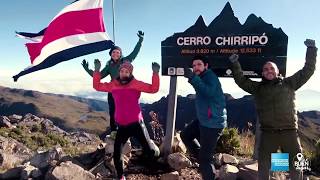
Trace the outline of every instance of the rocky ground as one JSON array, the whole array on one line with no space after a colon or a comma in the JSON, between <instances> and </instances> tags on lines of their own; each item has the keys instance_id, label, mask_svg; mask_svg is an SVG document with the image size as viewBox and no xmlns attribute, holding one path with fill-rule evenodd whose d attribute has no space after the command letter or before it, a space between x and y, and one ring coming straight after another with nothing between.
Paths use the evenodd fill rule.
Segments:
<instances>
[{"instance_id":1,"label":"rocky ground","mask_svg":"<svg viewBox=\"0 0 320 180\"><path fill-rule=\"evenodd\" d=\"M0 179L41 179L56 180L75 179L80 180L103 179L114 179L115 170L112 159L113 147L114 140L109 136L102 142L96 135L83 132L67 132L54 125L49 119L37 117L31 114L23 116L12 115L8 117L0 115ZM141 150L134 148L130 142L126 144L123 152L126 176L128 180L143 180L148 179L173 180L192 179L196 180L201 179L198 169L199 164L190 160L186 154L186 150L178 134L174 137L173 153L169 155L166 161L161 157L156 160L152 160L141 158ZM256 179L257 169L257 162L249 159L241 158L237 158L228 154L222 154L220 153L215 155L215 165L217 169L218 178L230 180L235 179ZM279 180L286 175L277 175Z\"/></svg>"}]
</instances>

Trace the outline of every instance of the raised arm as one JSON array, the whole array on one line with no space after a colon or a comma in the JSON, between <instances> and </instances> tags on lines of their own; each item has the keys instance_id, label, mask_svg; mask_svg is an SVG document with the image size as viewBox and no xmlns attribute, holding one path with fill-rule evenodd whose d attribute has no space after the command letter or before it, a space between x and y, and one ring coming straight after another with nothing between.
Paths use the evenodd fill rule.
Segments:
<instances>
[{"instance_id":1,"label":"raised arm","mask_svg":"<svg viewBox=\"0 0 320 180\"><path fill-rule=\"evenodd\" d=\"M86 72L91 76L93 76L93 70L89 69L89 63L84 59L81 64L82 64L83 67Z\"/></svg>"},{"instance_id":2,"label":"raised arm","mask_svg":"<svg viewBox=\"0 0 320 180\"><path fill-rule=\"evenodd\" d=\"M316 62L317 50L315 43L315 41L310 39L308 39L304 42L307 47L305 64L304 67L293 75L289 77L284 79L284 81L288 83L292 88L296 90L298 89L308 81L313 74L315 70L316 66Z\"/></svg>"},{"instance_id":3,"label":"raised arm","mask_svg":"<svg viewBox=\"0 0 320 180\"><path fill-rule=\"evenodd\" d=\"M243 72L240 64L238 60L239 56L236 54L234 54L230 56L229 59L232 64L232 67L233 77L237 85L242 89L247 92L251 94L254 94L258 86L258 82L253 81L243 75Z\"/></svg>"},{"instance_id":4,"label":"raised arm","mask_svg":"<svg viewBox=\"0 0 320 180\"><path fill-rule=\"evenodd\" d=\"M101 65L100 61L96 59L94 63L95 63L95 70L93 74L93 88L97 90L97 91L110 92L112 91L113 82L112 81L109 83L101 83L101 75L99 71L101 66Z\"/></svg>"},{"instance_id":5,"label":"raised arm","mask_svg":"<svg viewBox=\"0 0 320 180\"><path fill-rule=\"evenodd\" d=\"M140 31L138 31L137 35L139 38L139 39L136 45L135 46L133 51L127 56L122 59L129 60L130 62L134 61L134 60L137 56L141 48L144 37L144 32Z\"/></svg>"},{"instance_id":6,"label":"raised arm","mask_svg":"<svg viewBox=\"0 0 320 180\"><path fill-rule=\"evenodd\" d=\"M94 71L90 69L89 68L89 61L88 63L85 59L82 61L82 65L85 71L92 77L93 77L93 75ZM108 61L106 65L102 70L101 73L101 79L102 79L109 75L110 74L108 69L109 69Z\"/></svg>"},{"instance_id":7,"label":"raised arm","mask_svg":"<svg viewBox=\"0 0 320 180\"><path fill-rule=\"evenodd\" d=\"M152 62L152 68L153 72L152 79L152 84L145 83L141 81L138 81L136 88L139 91L147 93L155 93L159 91L160 82L159 73L160 66L159 64L154 62L153 64Z\"/></svg>"}]
</instances>

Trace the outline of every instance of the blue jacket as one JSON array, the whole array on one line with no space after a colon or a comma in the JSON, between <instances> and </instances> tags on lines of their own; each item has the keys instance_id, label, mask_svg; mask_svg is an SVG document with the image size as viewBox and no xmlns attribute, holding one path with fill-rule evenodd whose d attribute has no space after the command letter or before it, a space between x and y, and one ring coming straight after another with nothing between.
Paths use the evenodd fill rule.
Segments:
<instances>
[{"instance_id":1,"label":"blue jacket","mask_svg":"<svg viewBox=\"0 0 320 180\"><path fill-rule=\"evenodd\" d=\"M194 88L196 92L196 97L195 101L197 116L199 121L202 126L210 128L222 128L226 127L226 108L225 97L222 90L220 82L217 76L213 72L212 70L208 69L199 76L195 76L188 81Z\"/></svg>"}]
</instances>

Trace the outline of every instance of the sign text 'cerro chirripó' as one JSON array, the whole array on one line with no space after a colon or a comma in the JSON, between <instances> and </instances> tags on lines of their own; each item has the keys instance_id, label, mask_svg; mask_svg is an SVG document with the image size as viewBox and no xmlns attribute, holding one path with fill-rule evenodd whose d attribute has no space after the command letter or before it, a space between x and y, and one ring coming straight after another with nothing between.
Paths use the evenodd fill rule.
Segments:
<instances>
[{"instance_id":1,"label":"sign text 'cerro chirrip\u00f3'","mask_svg":"<svg viewBox=\"0 0 320 180\"><path fill-rule=\"evenodd\" d=\"M246 76L251 77L261 77L261 72L263 64L268 61L272 61L276 63L279 68L281 74L285 77L286 69L287 49L288 39L287 35L283 32L281 28L275 28L270 24L266 23L262 18L253 14L249 15L244 24L240 23L237 17L234 16L234 13L229 2L228 2L220 14L207 26L204 21L202 16L200 15L195 24L190 27L183 32L175 33L161 42L162 66L162 75L183 75L183 68L187 67L191 67L192 59L195 55L201 55L208 58L212 69L219 77L231 77L232 75L228 58L231 54L239 54L239 60Z\"/></svg>"}]
</instances>

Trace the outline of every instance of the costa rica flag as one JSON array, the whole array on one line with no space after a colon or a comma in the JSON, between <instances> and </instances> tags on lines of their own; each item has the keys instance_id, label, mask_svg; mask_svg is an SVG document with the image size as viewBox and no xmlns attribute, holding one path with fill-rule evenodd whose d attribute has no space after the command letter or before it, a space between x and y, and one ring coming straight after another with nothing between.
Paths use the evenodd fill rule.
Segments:
<instances>
[{"instance_id":1,"label":"costa rica flag","mask_svg":"<svg viewBox=\"0 0 320 180\"><path fill-rule=\"evenodd\" d=\"M37 33L16 32L16 36L34 41L26 44L27 49L30 56L31 66L22 71L13 77L14 81L17 81L19 77L40 70L51 67L61 62L70 60L77 57L105 50L111 48L114 44L107 34L104 24L103 17L103 0L77 0L67 6L56 15L46 28Z\"/></svg>"}]
</instances>

